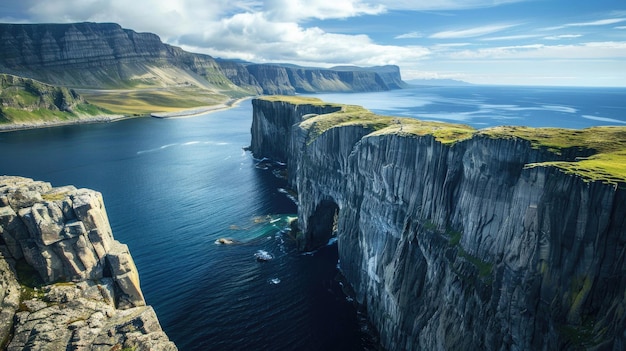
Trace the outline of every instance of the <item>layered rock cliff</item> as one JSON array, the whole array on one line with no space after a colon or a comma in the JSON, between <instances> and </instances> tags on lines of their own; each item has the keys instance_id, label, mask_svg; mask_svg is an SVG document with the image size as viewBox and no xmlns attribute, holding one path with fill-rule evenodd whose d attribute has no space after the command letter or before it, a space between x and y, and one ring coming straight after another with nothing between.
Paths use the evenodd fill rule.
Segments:
<instances>
[{"instance_id":1,"label":"layered rock cliff","mask_svg":"<svg viewBox=\"0 0 626 351\"><path fill-rule=\"evenodd\" d=\"M152 350L176 350L161 328L153 309L146 305L140 286L138 273L127 246L117 241L113 237L101 194L90 189L77 189L72 186L54 188L48 183L20 177L0 176L0 302L2 309L0 324L0 340L7 350L64 350L68 349L105 350L126 348Z\"/></svg>"},{"instance_id":2,"label":"layered rock cliff","mask_svg":"<svg viewBox=\"0 0 626 351\"><path fill-rule=\"evenodd\" d=\"M221 93L246 94L250 95L279 93L292 95L296 92L373 91L396 89L404 86L397 66L365 68L353 67L339 67L335 69L325 69L278 65L259 65L226 60L215 61L211 56L187 52L177 47L162 43L157 35L149 33L138 33L111 23L73 23L69 24L0 24L0 72L31 78L52 84L84 88L127 88L163 86L171 87L192 85Z\"/></svg>"},{"instance_id":3,"label":"layered rock cliff","mask_svg":"<svg viewBox=\"0 0 626 351\"><path fill-rule=\"evenodd\" d=\"M157 35L149 33L139 33L121 27L112 23L74 23L72 24L0 24L0 71L39 80L51 84L87 88L112 88L144 86L173 86L183 84L193 84L200 87L226 89L235 87L220 71L214 59L207 55L189 53L177 47L162 43Z\"/></svg>"},{"instance_id":4,"label":"layered rock cliff","mask_svg":"<svg viewBox=\"0 0 626 351\"><path fill-rule=\"evenodd\" d=\"M590 161L603 159L603 151L621 159L626 153L624 128L599 128L577 131L519 128L498 128L477 131L467 127L380 116L359 108L285 97L253 100L252 152L258 157L269 157L287 163L289 181L298 192L301 249L312 250L336 234L341 270L378 331L383 345L387 350L480 350L540 350L573 349L620 350L626 348L626 173ZM560 145L561 140L588 140L584 143ZM588 167L594 170L591 175L583 170Z\"/></svg>"},{"instance_id":5,"label":"layered rock cliff","mask_svg":"<svg viewBox=\"0 0 626 351\"><path fill-rule=\"evenodd\" d=\"M399 68L395 66L388 66L365 68L350 66L326 69L301 67L292 65L251 64L245 66L247 74L255 78L263 94L273 94L292 95L296 93L333 92L360 92L383 91L402 88L407 85L401 80ZM238 76L227 75L233 81L238 81Z\"/></svg>"}]
</instances>

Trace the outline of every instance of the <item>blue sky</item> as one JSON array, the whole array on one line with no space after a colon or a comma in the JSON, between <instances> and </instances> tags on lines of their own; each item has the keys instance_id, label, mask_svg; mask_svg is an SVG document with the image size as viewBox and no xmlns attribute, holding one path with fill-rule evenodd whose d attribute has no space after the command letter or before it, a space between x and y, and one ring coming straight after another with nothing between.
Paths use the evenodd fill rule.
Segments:
<instances>
[{"instance_id":1,"label":"blue sky","mask_svg":"<svg viewBox=\"0 0 626 351\"><path fill-rule=\"evenodd\" d=\"M578 86L626 86L626 0L409 0L387 1L349 0L182 0L176 1L130 0L23 0L0 4L0 21L18 23L95 21L120 23L125 28L158 34L164 41L190 51L204 53L217 57L242 59L255 62L282 62L325 67L350 64L364 66L394 64L400 66L404 79L425 78L447 78L487 84L555 85Z\"/></svg>"}]
</instances>

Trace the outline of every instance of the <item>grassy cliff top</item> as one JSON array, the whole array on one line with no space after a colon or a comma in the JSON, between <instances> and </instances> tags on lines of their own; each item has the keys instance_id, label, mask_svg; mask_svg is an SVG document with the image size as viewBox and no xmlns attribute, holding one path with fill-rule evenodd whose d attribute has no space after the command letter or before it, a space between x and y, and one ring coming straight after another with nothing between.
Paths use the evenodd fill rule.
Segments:
<instances>
[{"instance_id":1,"label":"grassy cliff top","mask_svg":"<svg viewBox=\"0 0 626 351\"><path fill-rule=\"evenodd\" d=\"M575 148L587 150L593 155L585 158L579 157L573 162L560 161L536 163L527 165L527 167L548 166L554 166L569 174L575 174L592 181L600 181L611 184L626 183L626 127L601 126L578 130L558 128L503 127L498 127L482 130L477 133L496 138L518 138L530 141L532 146L536 148L545 148L559 155L563 150Z\"/></svg>"},{"instance_id":2,"label":"grassy cliff top","mask_svg":"<svg viewBox=\"0 0 626 351\"><path fill-rule=\"evenodd\" d=\"M578 130L559 128L540 128L505 126L476 130L468 125L421 121L416 119L378 115L360 106L327 103L317 98L290 96L268 96L259 99L276 102L280 101L296 105L309 104L319 106L332 106L342 108L336 112L310 117L301 123L302 127L309 130L308 142L312 142L320 135L331 128L347 126L361 126L372 130L371 136L378 135L393 134L405 136L423 136L430 135L443 144L451 144L477 136L483 136L500 139L520 139L529 141L533 148L543 148L558 155L567 149L579 149L590 157L580 157L571 162L561 161L536 163L527 165L527 167L556 167L566 173L580 176L587 181L598 181L623 186L626 182L626 127L595 127Z\"/></svg>"}]
</instances>

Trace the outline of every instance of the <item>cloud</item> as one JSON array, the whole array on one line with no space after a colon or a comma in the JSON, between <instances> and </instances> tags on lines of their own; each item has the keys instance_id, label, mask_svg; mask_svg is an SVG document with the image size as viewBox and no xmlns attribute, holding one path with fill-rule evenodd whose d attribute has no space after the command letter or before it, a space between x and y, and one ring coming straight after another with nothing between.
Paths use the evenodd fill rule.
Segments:
<instances>
[{"instance_id":1,"label":"cloud","mask_svg":"<svg viewBox=\"0 0 626 351\"><path fill-rule=\"evenodd\" d=\"M395 39L405 39L420 38L424 36L419 32L415 31L414 31L412 32L411 32L399 35L395 37L393 38Z\"/></svg>"},{"instance_id":2,"label":"cloud","mask_svg":"<svg viewBox=\"0 0 626 351\"><path fill-rule=\"evenodd\" d=\"M476 50L466 50L450 53L449 58L466 60L471 59L497 60L506 59L518 60L523 59L563 59L567 60L598 59L626 59L626 42L589 42L585 43L568 45L550 45L538 44L484 48Z\"/></svg>"},{"instance_id":3,"label":"cloud","mask_svg":"<svg viewBox=\"0 0 626 351\"><path fill-rule=\"evenodd\" d=\"M279 21L288 21L299 22L303 20L311 18L322 19L337 19L346 18L364 15L374 15L382 13L386 11L385 6L378 4L371 4L358 0L344 0L340 1L334 0L267 0L263 2L263 6L261 11L265 13L269 19Z\"/></svg>"},{"instance_id":4,"label":"cloud","mask_svg":"<svg viewBox=\"0 0 626 351\"><path fill-rule=\"evenodd\" d=\"M452 30L439 32L431 35L429 38L438 39L446 39L467 38L476 37L497 32L516 26L518 24L503 24L499 25L490 25L471 28L467 29L457 30Z\"/></svg>"},{"instance_id":5,"label":"cloud","mask_svg":"<svg viewBox=\"0 0 626 351\"><path fill-rule=\"evenodd\" d=\"M389 10L401 10L424 11L449 10L459 10L483 8L494 7L509 4L528 1L530 0L432 0L426 1L404 0L381 0L377 1L365 1L382 5Z\"/></svg>"},{"instance_id":6,"label":"cloud","mask_svg":"<svg viewBox=\"0 0 626 351\"><path fill-rule=\"evenodd\" d=\"M571 27L581 27L596 26L600 26L614 24L626 21L626 18L610 18L608 19L604 19L592 21L584 22L570 23L558 26L544 28L541 30L554 30L566 28Z\"/></svg>"},{"instance_id":7,"label":"cloud","mask_svg":"<svg viewBox=\"0 0 626 351\"><path fill-rule=\"evenodd\" d=\"M587 22L575 23L571 23L564 26L571 27L592 26L597 26L613 24L618 23L625 21L626 21L626 18L614 18L610 19L606 19Z\"/></svg>"},{"instance_id":8,"label":"cloud","mask_svg":"<svg viewBox=\"0 0 626 351\"><path fill-rule=\"evenodd\" d=\"M215 56L230 58L241 58L256 62L290 62L300 64L333 65L340 64L374 65L397 64L401 62L414 62L430 54L430 49L418 46L398 46L377 44L366 35L352 35L329 33L317 27L306 28L292 22L278 22L270 20L263 12L237 14L206 27L202 33L198 35L181 37L181 43L183 47Z\"/></svg>"},{"instance_id":9,"label":"cloud","mask_svg":"<svg viewBox=\"0 0 626 351\"><path fill-rule=\"evenodd\" d=\"M571 39L582 37L582 35L578 34L565 34L563 35L550 36L544 37L544 39L551 40Z\"/></svg>"},{"instance_id":10,"label":"cloud","mask_svg":"<svg viewBox=\"0 0 626 351\"><path fill-rule=\"evenodd\" d=\"M503 41L514 40L527 39L539 37L542 35L530 34L520 34L522 35L518 35L502 36L485 38L479 39L482 41Z\"/></svg>"}]
</instances>

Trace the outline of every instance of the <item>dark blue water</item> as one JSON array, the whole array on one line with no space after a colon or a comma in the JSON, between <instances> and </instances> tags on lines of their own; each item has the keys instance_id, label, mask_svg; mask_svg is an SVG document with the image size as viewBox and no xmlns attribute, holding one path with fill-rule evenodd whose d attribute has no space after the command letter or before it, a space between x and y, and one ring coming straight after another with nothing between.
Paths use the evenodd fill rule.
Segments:
<instances>
[{"instance_id":1,"label":"dark blue water","mask_svg":"<svg viewBox=\"0 0 626 351\"><path fill-rule=\"evenodd\" d=\"M188 119L133 119L113 123L62 127L0 134L0 174L20 175L48 181L55 185L73 184L102 191L115 238L129 245L139 271L143 291L148 303L154 306L165 331L181 350L363 350L363 342L355 308L345 299L336 280L337 245L325 247L312 255L303 255L296 251L289 233L283 230L288 216L296 213L296 206L279 189L286 185L270 172L257 169L252 156L241 149L250 143L251 106L249 100L240 107L226 111ZM262 248L274 256L274 260L262 263L256 261L253 255ZM215 240L222 237L232 238L244 243L240 245L216 245Z\"/></svg>"},{"instance_id":2,"label":"dark blue water","mask_svg":"<svg viewBox=\"0 0 626 351\"><path fill-rule=\"evenodd\" d=\"M407 89L378 93L352 94L323 94L311 95L329 102L339 102L363 106L379 114L417 118L423 120L468 124L478 129L500 125L510 125L540 127L557 127L578 129L600 125L626 126L626 88L558 87L479 86L442 87L420 86Z\"/></svg>"},{"instance_id":3,"label":"dark blue water","mask_svg":"<svg viewBox=\"0 0 626 351\"><path fill-rule=\"evenodd\" d=\"M138 268L146 301L155 308L164 329L181 350L362 350L372 342L361 331L356 310L342 294L337 280L337 253L335 244L325 247L312 255L302 255L295 250L290 234L284 229L287 218L296 212L296 206L279 190L286 185L270 172L256 168L254 159L241 148L250 144L251 105L248 100L239 107L226 111L185 119L133 119L113 123L62 127L0 134L0 174L19 175L47 181L57 186L69 184L95 189L103 193L115 237L129 246ZM371 94L327 94L318 96L330 101L360 104L379 113L472 124L477 127L506 124L579 128L594 125L626 125L626 89L566 89L560 88L444 87L411 89ZM257 250L266 250L276 257L271 262L259 263L252 257ZM222 236L242 241L241 245L226 246L213 243Z\"/></svg>"}]
</instances>

